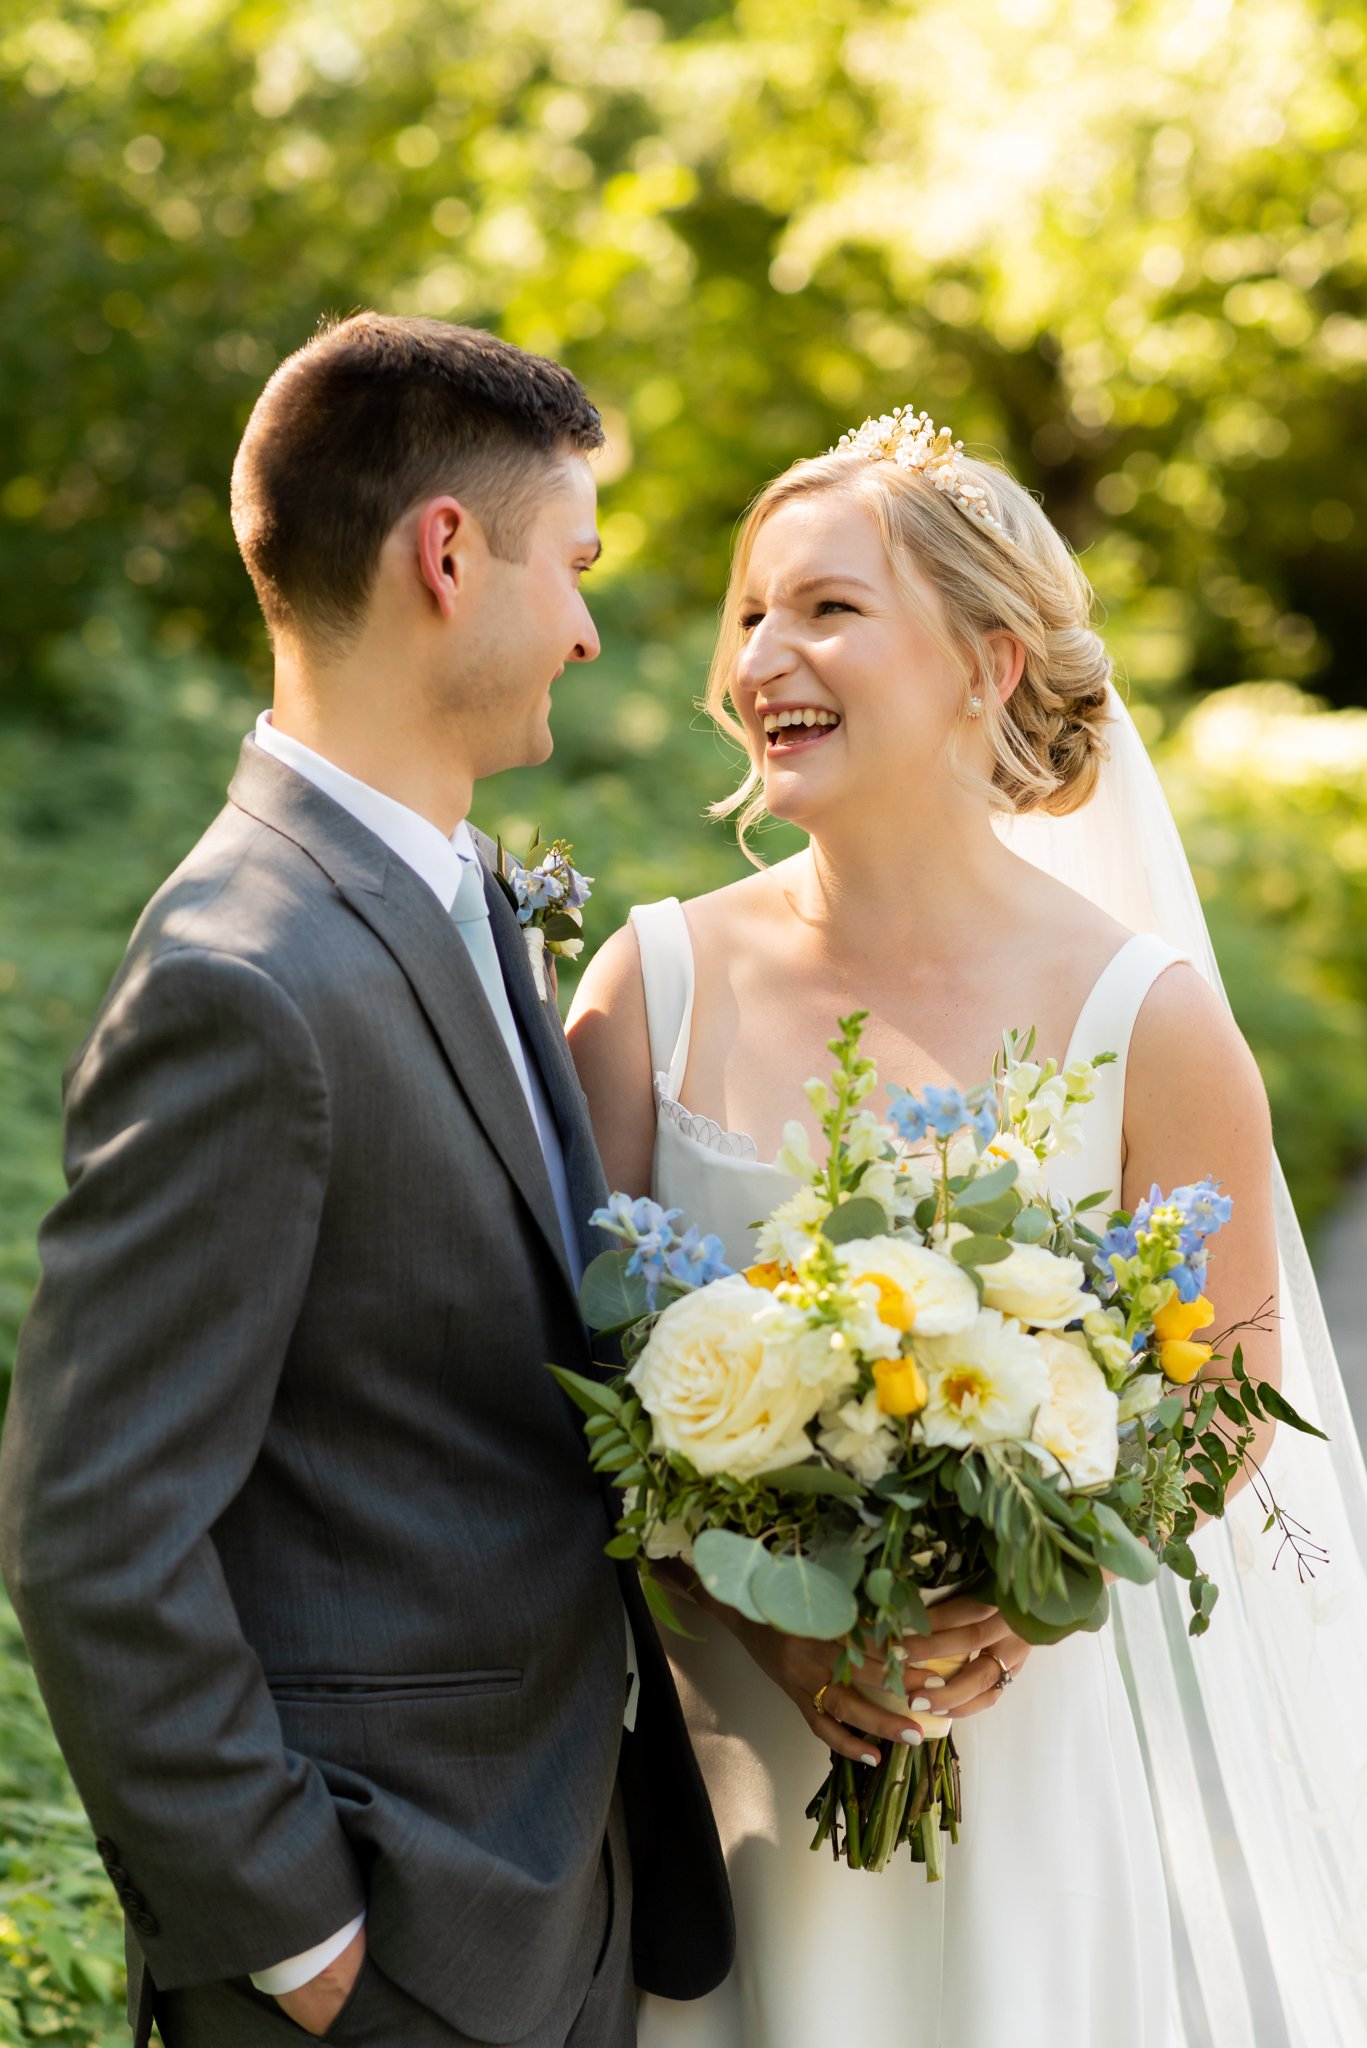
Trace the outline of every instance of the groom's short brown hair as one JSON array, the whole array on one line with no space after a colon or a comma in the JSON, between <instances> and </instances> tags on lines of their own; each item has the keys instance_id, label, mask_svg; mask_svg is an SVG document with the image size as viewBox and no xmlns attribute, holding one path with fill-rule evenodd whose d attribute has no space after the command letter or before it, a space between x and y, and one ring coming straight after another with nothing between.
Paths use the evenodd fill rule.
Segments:
<instances>
[{"instance_id":1,"label":"groom's short brown hair","mask_svg":"<svg viewBox=\"0 0 1367 2048\"><path fill-rule=\"evenodd\" d=\"M491 551L507 560L523 559L528 528L558 457L603 445L600 416L571 372L484 332L434 319L387 316L367 311L328 325L277 369L252 412L235 460L231 496L234 532L271 634L284 630L334 650L346 646L364 616L384 539L404 512L428 495L456 495L478 520Z\"/></svg>"}]
</instances>

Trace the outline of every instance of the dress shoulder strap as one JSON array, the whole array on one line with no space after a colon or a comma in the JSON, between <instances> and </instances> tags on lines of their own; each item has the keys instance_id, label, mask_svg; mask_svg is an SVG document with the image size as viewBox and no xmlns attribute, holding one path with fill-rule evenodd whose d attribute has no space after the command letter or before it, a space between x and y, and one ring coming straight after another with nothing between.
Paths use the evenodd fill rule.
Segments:
<instances>
[{"instance_id":1,"label":"dress shoulder strap","mask_svg":"<svg viewBox=\"0 0 1367 2048\"><path fill-rule=\"evenodd\" d=\"M687 1065L694 995L694 957L687 923L680 900L672 897L653 904L634 906L629 914L637 939L640 954L653 1072L664 1077L667 1093L677 1100Z\"/></svg>"},{"instance_id":2,"label":"dress shoulder strap","mask_svg":"<svg viewBox=\"0 0 1367 2048\"><path fill-rule=\"evenodd\" d=\"M1087 1112L1090 1151L1094 1145L1098 1156L1118 1163L1121 1157L1128 1053L1136 1020L1151 987L1165 969L1186 958L1154 934L1133 935L1113 955L1084 1002L1069 1045L1067 1061L1089 1060L1105 1051L1116 1055L1115 1061L1095 1071L1094 1096ZM1113 1197L1119 1201L1118 1186Z\"/></svg>"}]
</instances>

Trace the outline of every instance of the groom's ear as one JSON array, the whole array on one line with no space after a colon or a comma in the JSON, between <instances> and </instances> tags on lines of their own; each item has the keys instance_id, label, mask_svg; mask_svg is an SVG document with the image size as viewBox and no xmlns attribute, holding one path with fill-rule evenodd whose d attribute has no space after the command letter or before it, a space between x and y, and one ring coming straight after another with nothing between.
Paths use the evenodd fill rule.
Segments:
<instances>
[{"instance_id":1,"label":"groom's ear","mask_svg":"<svg viewBox=\"0 0 1367 2048\"><path fill-rule=\"evenodd\" d=\"M453 616L462 587L469 575L471 547L479 529L464 506L455 498L446 496L426 501L417 512L414 536L420 578L445 620Z\"/></svg>"}]
</instances>

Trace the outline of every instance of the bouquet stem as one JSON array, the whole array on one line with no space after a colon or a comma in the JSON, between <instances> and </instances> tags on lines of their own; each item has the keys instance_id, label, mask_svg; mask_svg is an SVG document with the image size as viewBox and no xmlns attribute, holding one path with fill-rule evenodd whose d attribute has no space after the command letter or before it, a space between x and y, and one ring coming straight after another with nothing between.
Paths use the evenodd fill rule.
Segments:
<instances>
[{"instance_id":1,"label":"bouquet stem","mask_svg":"<svg viewBox=\"0 0 1367 2048\"><path fill-rule=\"evenodd\" d=\"M962 1813L958 1760L951 1734L914 1748L900 1744L888 1744L878 1766L864 1766L847 1759L832 1758L832 1768L806 1811L817 1824L811 1847L816 1850L829 1840L835 1860L844 1860L851 1869L882 1871L904 1841L914 1862L925 1865L927 1881L937 1881L943 1874L943 1833L956 1842Z\"/></svg>"}]
</instances>

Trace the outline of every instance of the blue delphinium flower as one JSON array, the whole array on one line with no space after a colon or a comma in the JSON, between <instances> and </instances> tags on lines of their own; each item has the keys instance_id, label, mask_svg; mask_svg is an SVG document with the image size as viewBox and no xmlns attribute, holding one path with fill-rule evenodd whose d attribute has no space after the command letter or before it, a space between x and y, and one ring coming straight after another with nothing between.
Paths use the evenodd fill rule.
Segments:
<instances>
[{"instance_id":1,"label":"blue delphinium flower","mask_svg":"<svg viewBox=\"0 0 1367 2048\"><path fill-rule=\"evenodd\" d=\"M1194 1185L1175 1189L1170 1198L1172 1204L1181 1210L1190 1229L1202 1239L1212 1236L1230 1220L1233 1207L1233 1198L1219 1194L1219 1183L1206 1179Z\"/></svg>"},{"instance_id":2,"label":"blue delphinium flower","mask_svg":"<svg viewBox=\"0 0 1367 2048\"><path fill-rule=\"evenodd\" d=\"M726 1262L723 1245L719 1237L711 1233L704 1236L695 1225L690 1227L664 1261L668 1271L674 1279L687 1286L697 1288L731 1275L733 1270Z\"/></svg>"},{"instance_id":3,"label":"blue delphinium flower","mask_svg":"<svg viewBox=\"0 0 1367 2048\"><path fill-rule=\"evenodd\" d=\"M683 1213L677 1209L666 1210L658 1203L647 1197L632 1199L620 1191L609 1196L608 1204L595 1210L590 1217L589 1222L632 1247L625 1271L630 1275L639 1275L644 1281L649 1308L654 1309L658 1289L667 1275L669 1257L682 1242L673 1226Z\"/></svg>"},{"instance_id":4,"label":"blue delphinium flower","mask_svg":"<svg viewBox=\"0 0 1367 2048\"><path fill-rule=\"evenodd\" d=\"M907 1144L916 1144L928 1135L947 1140L966 1127L974 1133L980 1151L991 1140L998 1128L997 1103L991 1091L986 1091L974 1107L977 1090L968 1093L954 1086L938 1087L931 1084L919 1097L907 1091L894 1092L888 1119L900 1138Z\"/></svg>"}]
</instances>

